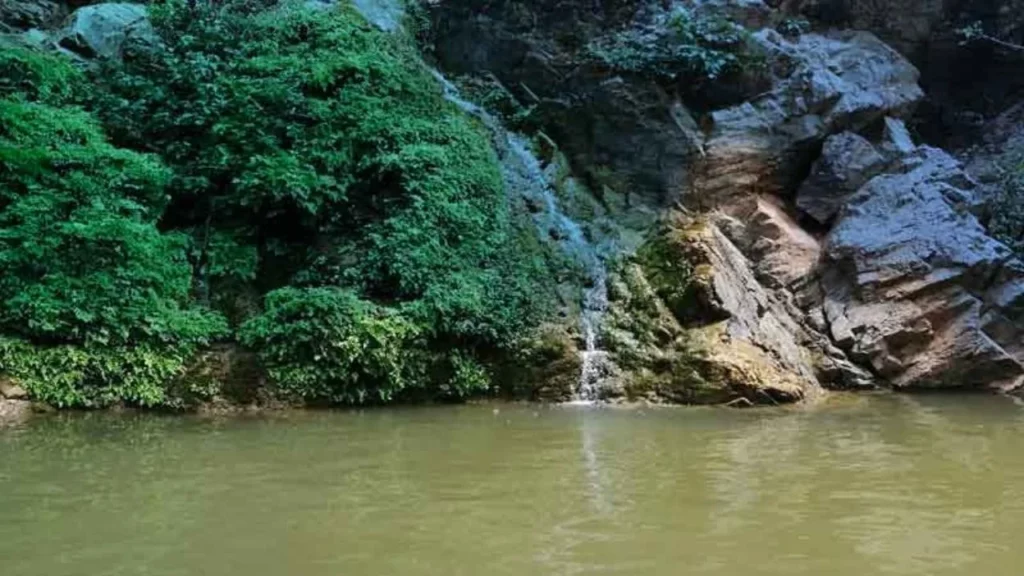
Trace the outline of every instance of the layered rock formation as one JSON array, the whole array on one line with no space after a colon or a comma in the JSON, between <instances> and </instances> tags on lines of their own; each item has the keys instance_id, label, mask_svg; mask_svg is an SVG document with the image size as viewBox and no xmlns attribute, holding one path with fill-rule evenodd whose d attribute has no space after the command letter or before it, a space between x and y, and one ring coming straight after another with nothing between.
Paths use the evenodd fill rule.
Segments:
<instances>
[{"instance_id":1,"label":"layered rock formation","mask_svg":"<svg viewBox=\"0 0 1024 576\"><path fill-rule=\"evenodd\" d=\"M947 152L915 144L904 124L924 97L915 65L869 32L844 30L783 36L769 26L795 9L790 3L776 13L760 2L701 2L693 9L728 15L760 29L751 36L766 61L768 87L740 103L698 113L675 88L646 78L597 70L580 60L542 23L531 26L502 19L501 12L481 10L468 19L447 22L458 41L440 40L442 58L460 71L489 70L510 86L526 84L541 110L561 106L564 114L547 116L549 130L583 171L597 163L620 174L619 184L655 212L667 213L647 233L645 244L618 269L611 285L612 306L604 341L623 370L622 395L687 402L769 402L814 397L819 389L889 385L900 388L1014 388L1024 374L1018 307L1024 290L1023 267L1003 244L992 238L974 215L981 202L975 182ZM622 24L621 14L605 7L594 15ZM942 10L935 6L920 6L930 19ZM551 7L530 3L535 17ZM628 13L647 25L642 8ZM567 116L579 120L573 129L564 129ZM462 53L451 46L484 46ZM588 27L574 29L586 42ZM854 13L842 22L860 22Z\"/></svg>"}]
</instances>

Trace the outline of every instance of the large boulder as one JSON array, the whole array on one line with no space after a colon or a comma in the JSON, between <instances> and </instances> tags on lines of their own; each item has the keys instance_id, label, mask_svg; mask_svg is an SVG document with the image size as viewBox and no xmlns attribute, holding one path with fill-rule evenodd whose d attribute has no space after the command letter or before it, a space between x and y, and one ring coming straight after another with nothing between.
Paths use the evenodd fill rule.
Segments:
<instances>
[{"instance_id":1,"label":"large boulder","mask_svg":"<svg viewBox=\"0 0 1024 576\"><path fill-rule=\"evenodd\" d=\"M823 27L867 30L876 34L922 68L922 85L929 95L918 130L931 142L959 146L974 137L981 125L977 120L995 116L1016 100L1024 87L1024 75L1020 74L1020 52L983 40L966 43L957 31L978 21L987 35L1010 42L1024 43L1024 0L973 0L969 2L934 0L781 0L782 11L806 16Z\"/></svg>"},{"instance_id":2,"label":"large boulder","mask_svg":"<svg viewBox=\"0 0 1024 576\"><path fill-rule=\"evenodd\" d=\"M150 23L146 6L141 4L117 3L108 3L82 7L72 13L59 39L60 46L84 58L119 59L139 50L143 50L157 42L157 37Z\"/></svg>"},{"instance_id":3,"label":"large boulder","mask_svg":"<svg viewBox=\"0 0 1024 576\"><path fill-rule=\"evenodd\" d=\"M956 160L941 150L923 146L900 161L900 171L874 177L850 198L827 239L823 269L824 309L833 339L856 360L866 363L896 387L1012 388L1023 377L1020 330L1015 328L1024 293L1024 268L1007 247L989 236L970 211L975 185Z\"/></svg>"},{"instance_id":4,"label":"large boulder","mask_svg":"<svg viewBox=\"0 0 1024 576\"><path fill-rule=\"evenodd\" d=\"M790 40L770 29L754 34L767 54L777 78L774 89L751 101L712 113L710 133L705 148L706 158L689 194L688 203L705 208L734 204L736 198L750 198L760 194L789 195L797 186L828 136L846 130L861 130L889 116L900 117L908 115L924 94L917 84L918 72L913 65L870 33L848 32L827 35L807 34Z\"/></svg>"}]
</instances>

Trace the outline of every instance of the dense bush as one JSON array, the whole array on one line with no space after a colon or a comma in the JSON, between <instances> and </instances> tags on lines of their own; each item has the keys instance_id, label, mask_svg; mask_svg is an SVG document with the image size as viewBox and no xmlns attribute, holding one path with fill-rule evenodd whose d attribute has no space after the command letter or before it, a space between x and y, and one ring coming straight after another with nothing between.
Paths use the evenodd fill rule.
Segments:
<instances>
[{"instance_id":1,"label":"dense bush","mask_svg":"<svg viewBox=\"0 0 1024 576\"><path fill-rule=\"evenodd\" d=\"M152 6L154 24L163 41L159 47L125 63L110 65L95 77L103 89L96 106L119 145L158 153L172 169L170 202L162 218L162 227L188 236L197 296L218 306L242 288L268 294L265 312L244 326L244 340L260 352L274 379L285 391L306 398L344 402L387 399L414 382L445 394L457 394L481 387L480 359L511 347L544 310L548 290L540 280L541 258L522 241L525 232L508 206L494 154L480 128L448 102L413 47L368 25L350 6L324 7L290 3L271 7L242 2L188 4L172 0ZM341 346L314 353L320 343Z\"/></svg>"},{"instance_id":2,"label":"dense bush","mask_svg":"<svg viewBox=\"0 0 1024 576\"><path fill-rule=\"evenodd\" d=\"M58 58L9 48L0 55L0 269L0 330L9 337L0 349L0 369L23 380L36 396L59 405L100 405L120 400L150 405L160 403L163 383L179 369L190 352L223 329L219 317L189 306L190 273L181 236L162 234L155 226L166 202L165 187L170 174L157 158L113 147L94 118L78 106L81 77L69 64Z\"/></svg>"},{"instance_id":3,"label":"dense bush","mask_svg":"<svg viewBox=\"0 0 1024 576\"><path fill-rule=\"evenodd\" d=\"M421 335L416 325L392 311L361 299L351 291L335 288L284 288L268 295L264 314L246 323L240 334L244 342L260 351L271 376L285 392L304 398L361 403L370 399L387 400L411 383L422 379L415 354L410 354Z\"/></svg>"}]
</instances>

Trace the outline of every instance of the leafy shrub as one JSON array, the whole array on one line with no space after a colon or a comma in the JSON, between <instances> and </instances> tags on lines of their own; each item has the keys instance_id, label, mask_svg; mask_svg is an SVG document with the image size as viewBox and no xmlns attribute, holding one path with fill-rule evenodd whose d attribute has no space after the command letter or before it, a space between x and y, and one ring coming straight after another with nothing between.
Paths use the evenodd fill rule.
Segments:
<instances>
[{"instance_id":1,"label":"leafy shrub","mask_svg":"<svg viewBox=\"0 0 1024 576\"><path fill-rule=\"evenodd\" d=\"M75 105L81 78L63 59L12 48L0 55L0 267L0 329L5 335L0 370L23 380L37 398L62 406L96 406L122 401L146 405L159 404L166 379L178 371L191 351L219 333L223 326L219 317L189 306L190 273L181 236L161 234L155 224L164 207L168 171L156 158L110 146L94 117Z\"/></svg>"},{"instance_id":2,"label":"leafy shrub","mask_svg":"<svg viewBox=\"0 0 1024 576\"><path fill-rule=\"evenodd\" d=\"M153 6L154 24L163 40L159 50L105 70L95 79L106 87L96 104L119 144L158 152L173 170L170 203L162 219L164 227L182 231L191 238L196 285L212 291L210 302L222 302L216 291L248 284L267 295L265 312L243 328L243 340L260 351L279 386L302 397L341 402L387 399L410 384L409 370L422 372L434 389L461 392L464 381L480 382L479 358L508 347L546 311L541 257L523 242L524 229L509 209L493 150L479 127L447 101L412 46L372 28L348 5L324 8L288 2L268 9L242 2L188 4L172 0ZM311 348L326 334L347 346L371 346L367 356L342 347L324 356ZM325 324L313 323L305 314L333 310ZM415 367L409 358L430 355Z\"/></svg>"},{"instance_id":3,"label":"leafy shrub","mask_svg":"<svg viewBox=\"0 0 1024 576\"><path fill-rule=\"evenodd\" d=\"M79 407L96 408L124 402L140 406L155 407L167 404L167 385L183 373L190 352L161 347L141 346L115 347L67 345L41 346L22 339L0 337L0 371L17 379L36 400L58 407Z\"/></svg>"},{"instance_id":4,"label":"leafy shrub","mask_svg":"<svg viewBox=\"0 0 1024 576\"><path fill-rule=\"evenodd\" d=\"M420 335L416 326L398 314L361 299L351 291L335 288L284 288L267 295L265 313L249 321L241 330L241 340L258 351L274 382L286 393L307 399L349 403L363 403L369 400L385 401L418 379L417 354L409 354Z\"/></svg>"},{"instance_id":5,"label":"leafy shrub","mask_svg":"<svg viewBox=\"0 0 1024 576\"><path fill-rule=\"evenodd\" d=\"M590 52L601 61L614 69L628 72L650 74L672 80L683 79L695 82L714 81L727 75L738 72L756 63L757 59L749 46L749 33L741 26L720 18L699 16L684 8L677 8L664 22L644 28L636 27L599 39L590 45Z\"/></svg>"},{"instance_id":6,"label":"leafy shrub","mask_svg":"<svg viewBox=\"0 0 1024 576\"><path fill-rule=\"evenodd\" d=\"M11 97L27 99L54 105L72 102L81 90L82 75L69 61L23 48L8 46L0 46L0 86L0 97Z\"/></svg>"},{"instance_id":7,"label":"leafy shrub","mask_svg":"<svg viewBox=\"0 0 1024 576\"><path fill-rule=\"evenodd\" d=\"M475 358L460 349L439 354L429 349L425 331L413 321L396 310L366 301L351 291L339 288L296 288L290 287L271 292L266 299L266 312L243 325L240 332L241 342L257 350L274 383L286 395L317 402L360 404L390 401L399 395L419 388L427 395L457 398L488 389L490 382L488 374Z\"/></svg>"}]
</instances>

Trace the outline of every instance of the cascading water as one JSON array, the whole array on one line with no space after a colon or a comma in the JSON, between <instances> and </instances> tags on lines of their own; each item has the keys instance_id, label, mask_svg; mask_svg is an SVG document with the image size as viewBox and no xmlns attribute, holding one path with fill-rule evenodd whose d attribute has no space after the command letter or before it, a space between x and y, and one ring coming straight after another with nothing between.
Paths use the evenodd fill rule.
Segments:
<instances>
[{"instance_id":1,"label":"cascading water","mask_svg":"<svg viewBox=\"0 0 1024 576\"><path fill-rule=\"evenodd\" d=\"M600 381L609 375L611 367L607 352L599 349L599 331L602 318L607 310L607 270L597 247L587 239L582 228L563 211L541 163L532 152L526 137L507 131L499 120L480 107L462 98L457 88L435 69L431 71L443 88L445 98L466 113L479 119L491 133L493 145L498 153L506 188L510 193L520 195L533 205L542 206L543 210L533 215L538 227L557 241L563 250L586 270L589 284L582 297L581 328L585 347L581 352L582 368L573 400L579 402L591 402L600 398ZM383 30L393 32L400 29L405 10L401 0L353 0L354 7L369 21Z\"/></svg>"},{"instance_id":2,"label":"cascading water","mask_svg":"<svg viewBox=\"0 0 1024 576\"><path fill-rule=\"evenodd\" d=\"M489 130L501 163L506 189L527 199L531 204L544 207L533 216L539 228L556 240L564 252L585 269L589 283L582 298L581 325L584 347L581 353L582 367L577 388L574 393L573 402L592 402L600 398L599 382L609 375L611 366L607 352L599 348L599 331L601 321L608 307L607 288L607 271L598 247L589 241L581 226L562 210L549 178L540 162L531 150L526 137L507 131L499 120L478 106L462 98L457 88L434 69L433 74L443 87L445 98L467 113L479 119Z\"/></svg>"}]
</instances>

